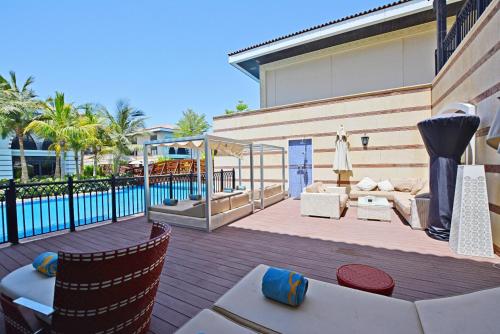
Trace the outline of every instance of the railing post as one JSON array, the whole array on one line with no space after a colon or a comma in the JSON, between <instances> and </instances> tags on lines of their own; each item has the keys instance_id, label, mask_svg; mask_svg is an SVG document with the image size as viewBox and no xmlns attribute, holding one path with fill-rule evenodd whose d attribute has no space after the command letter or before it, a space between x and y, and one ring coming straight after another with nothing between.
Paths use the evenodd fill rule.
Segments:
<instances>
[{"instance_id":1,"label":"railing post","mask_svg":"<svg viewBox=\"0 0 500 334\"><path fill-rule=\"evenodd\" d=\"M67 182L68 186L68 196L69 216L70 230L71 232L75 232L76 230L74 212L74 200L73 196L74 192L73 185L74 187L73 181L73 177L70 175Z\"/></svg>"},{"instance_id":2,"label":"railing post","mask_svg":"<svg viewBox=\"0 0 500 334\"><path fill-rule=\"evenodd\" d=\"M116 222L117 221L116 202L116 178L114 174L111 177L111 188L112 206L112 211L111 209L112 215L112 222Z\"/></svg>"},{"instance_id":3,"label":"railing post","mask_svg":"<svg viewBox=\"0 0 500 334\"><path fill-rule=\"evenodd\" d=\"M7 233L8 241L13 244L18 244L19 242L18 230L17 219L16 196L16 190L14 180L10 178L8 187L5 193L6 195L6 207L7 213L6 211L7 225Z\"/></svg>"},{"instance_id":4,"label":"railing post","mask_svg":"<svg viewBox=\"0 0 500 334\"><path fill-rule=\"evenodd\" d=\"M193 175L192 171L189 175L189 193L192 194L193 194Z\"/></svg>"},{"instance_id":5,"label":"railing post","mask_svg":"<svg viewBox=\"0 0 500 334\"><path fill-rule=\"evenodd\" d=\"M220 182L220 187L222 193L224 190L224 174L223 174L224 172L222 168L220 172L221 173Z\"/></svg>"},{"instance_id":6,"label":"railing post","mask_svg":"<svg viewBox=\"0 0 500 334\"><path fill-rule=\"evenodd\" d=\"M169 175L169 196L172 200L173 198L173 175L171 172Z\"/></svg>"},{"instance_id":7,"label":"railing post","mask_svg":"<svg viewBox=\"0 0 500 334\"><path fill-rule=\"evenodd\" d=\"M232 172L232 189L236 189L236 181L235 174L235 170L233 167Z\"/></svg>"}]
</instances>

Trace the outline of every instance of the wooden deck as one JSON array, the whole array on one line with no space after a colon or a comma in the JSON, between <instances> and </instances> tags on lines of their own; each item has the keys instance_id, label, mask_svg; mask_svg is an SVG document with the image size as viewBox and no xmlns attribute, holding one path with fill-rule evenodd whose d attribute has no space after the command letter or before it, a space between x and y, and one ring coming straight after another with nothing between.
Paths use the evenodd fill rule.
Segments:
<instances>
[{"instance_id":1,"label":"wooden deck","mask_svg":"<svg viewBox=\"0 0 500 334\"><path fill-rule=\"evenodd\" d=\"M171 333L204 308L210 307L212 303L259 263L290 268L316 279L336 283L335 272L338 267L346 263L363 263L379 267L393 276L396 282L394 297L410 300L447 296L500 286L500 269L494 266L500 262L500 258L488 259L466 258L454 256L445 243L429 239L422 231L413 231L394 214L391 223L356 220L356 209L351 207L340 221L299 216L299 201L287 200L211 233L175 227L162 277L150 329L152 333ZM122 247L146 238L150 227L142 217L73 233L69 233L23 244L0 249L0 277L21 266L29 263L39 253L46 250L93 251ZM3 316L0 311L0 333L3 333Z\"/></svg>"}]
</instances>

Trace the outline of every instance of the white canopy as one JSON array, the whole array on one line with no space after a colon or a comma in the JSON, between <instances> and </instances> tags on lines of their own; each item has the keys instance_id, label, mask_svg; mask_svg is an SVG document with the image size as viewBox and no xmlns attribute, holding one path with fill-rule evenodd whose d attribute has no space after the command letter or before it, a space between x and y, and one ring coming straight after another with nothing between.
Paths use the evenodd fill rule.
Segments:
<instances>
[{"instance_id":1,"label":"white canopy","mask_svg":"<svg viewBox=\"0 0 500 334\"><path fill-rule=\"evenodd\" d=\"M217 156L232 156L237 158L241 158L246 145L234 142L220 141L216 139L211 139L208 141L210 149L211 149L215 152ZM159 144L158 146L163 146L179 148L184 148L192 150L204 151L205 149L204 140L189 140L187 141L183 141Z\"/></svg>"}]
</instances>

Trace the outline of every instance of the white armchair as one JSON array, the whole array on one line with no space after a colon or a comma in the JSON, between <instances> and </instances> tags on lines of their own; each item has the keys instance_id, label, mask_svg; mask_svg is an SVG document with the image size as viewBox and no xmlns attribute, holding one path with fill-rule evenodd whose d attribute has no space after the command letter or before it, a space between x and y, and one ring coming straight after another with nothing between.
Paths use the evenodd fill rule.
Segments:
<instances>
[{"instance_id":1,"label":"white armchair","mask_svg":"<svg viewBox=\"0 0 500 334\"><path fill-rule=\"evenodd\" d=\"M305 189L301 194L301 215L306 216L314 216L325 217L335 219L339 219L347 204L348 195L347 195L345 187L335 187L322 187L325 192L309 192Z\"/></svg>"}]
</instances>

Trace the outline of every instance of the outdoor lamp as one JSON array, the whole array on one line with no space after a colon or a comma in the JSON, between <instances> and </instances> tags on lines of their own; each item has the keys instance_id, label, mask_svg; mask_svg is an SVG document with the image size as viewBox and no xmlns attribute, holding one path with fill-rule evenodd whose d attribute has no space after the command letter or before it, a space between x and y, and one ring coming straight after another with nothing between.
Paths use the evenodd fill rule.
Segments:
<instances>
[{"instance_id":1,"label":"outdoor lamp","mask_svg":"<svg viewBox=\"0 0 500 334\"><path fill-rule=\"evenodd\" d=\"M365 133L361 138L361 140L363 147L365 147L368 145L369 139L369 135L368 137Z\"/></svg>"}]
</instances>

